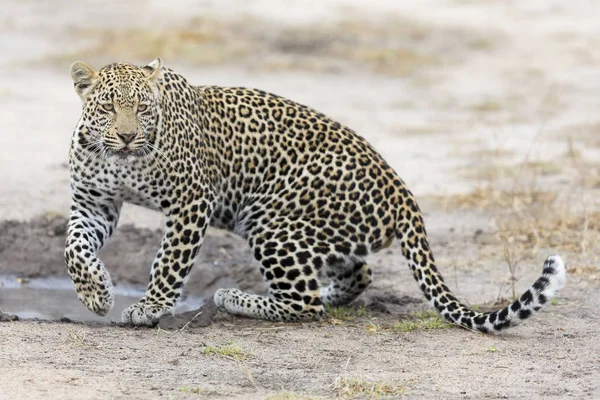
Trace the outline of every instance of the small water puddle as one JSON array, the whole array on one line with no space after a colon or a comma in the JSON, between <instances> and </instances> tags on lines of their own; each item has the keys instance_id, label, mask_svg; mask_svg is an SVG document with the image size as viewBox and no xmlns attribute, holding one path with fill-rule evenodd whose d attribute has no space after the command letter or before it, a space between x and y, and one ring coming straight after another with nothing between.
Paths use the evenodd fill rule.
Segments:
<instances>
[{"instance_id":1,"label":"small water puddle","mask_svg":"<svg viewBox=\"0 0 600 400\"><path fill-rule=\"evenodd\" d=\"M22 318L35 318L51 320L55 320L65 317L75 321L92 321L108 323L112 321L120 322L123 310L140 299L144 293L144 288L135 287L130 285L119 285L115 287L115 304L111 312L105 317L97 316L86 308L78 299L74 288L69 278L35 278L27 280L23 280L13 276L0 276L0 310L5 313L14 314ZM204 302L204 298L189 297L176 306L176 312L179 313L199 308Z\"/></svg>"}]
</instances>

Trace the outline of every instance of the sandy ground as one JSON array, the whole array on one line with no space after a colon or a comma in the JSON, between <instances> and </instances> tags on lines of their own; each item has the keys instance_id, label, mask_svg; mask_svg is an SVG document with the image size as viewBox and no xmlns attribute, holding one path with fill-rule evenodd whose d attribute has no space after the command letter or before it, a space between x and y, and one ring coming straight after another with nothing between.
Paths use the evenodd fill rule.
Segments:
<instances>
[{"instance_id":1,"label":"sandy ground","mask_svg":"<svg viewBox=\"0 0 600 400\"><path fill-rule=\"evenodd\" d=\"M91 2L6 0L0 18L0 194L0 311L39 318L0 323L0 398L125 398L294 398L370 397L377 391L392 397L429 398L600 398L600 260L600 128L599 4L587 1L467 1L463 0L363 1L356 0L275 2L270 0L215 2ZM416 311L427 307L396 247L373 256L375 281L355 308L311 324L274 324L235 318L218 313L203 327L193 322L179 330L127 328L111 322L143 288L160 233L162 216L134 207L126 207L118 232L101 254L124 297L108 320L92 319L65 281L62 253L64 218L69 206L66 148L81 107L67 72L69 63L80 58L96 66L116 60L147 62L157 55L197 84L243 85L263 88L317 108L361 133L387 158L420 200L434 252L450 288L471 304L486 307L523 290L534 280L547 253L561 252L570 271L566 288L538 317L497 337L478 335L458 328L421 324ZM242 241L228 233L211 230L185 290L190 309L220 287L237 287L254 292L265 291L256 268Z\"/></svg>"}]
</instances>

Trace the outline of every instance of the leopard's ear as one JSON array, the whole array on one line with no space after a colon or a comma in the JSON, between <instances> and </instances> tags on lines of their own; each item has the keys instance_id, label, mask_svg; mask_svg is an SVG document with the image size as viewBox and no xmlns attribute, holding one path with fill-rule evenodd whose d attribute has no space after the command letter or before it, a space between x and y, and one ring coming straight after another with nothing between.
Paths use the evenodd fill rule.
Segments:
<instances>
[{"instance_id":1,"label":"leopard's ear","mask_svg":"<svg viewBox=\"0 0 600 400\"><path fill-rule=\"evenodd\" d=\"M70 68L70 72L74 85L75 90L84 102L90 93L93 88L99 80L99 76L97 72L92 68L86 64L79 61L77 61L72 64Z\"/></svg>"},{"instance_id":2,"label":"leopard's ear","mask_svg":"<svg viewBox=\"0 0 600 400\"><path fill-rule=\"evenodd\" d=\"M161 58L157 57L149 64L143 67L144 72L146 75L148 80L152 81L156 81L162 74L162 63Z\"/></svg>"}]
</instances>

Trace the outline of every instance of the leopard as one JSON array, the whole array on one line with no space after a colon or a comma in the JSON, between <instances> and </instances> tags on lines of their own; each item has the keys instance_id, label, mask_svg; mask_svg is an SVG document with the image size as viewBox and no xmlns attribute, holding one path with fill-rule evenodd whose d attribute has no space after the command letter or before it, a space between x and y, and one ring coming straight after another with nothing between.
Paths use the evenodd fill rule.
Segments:
<instances>
[{"instance_id":1,"label":"leopard","mask_svg":"<svg viewBox=\"0 0 600 400\"><path fill-rule=\"evenodd\" d=\"M123 323L135 326L155 326L162 316L173 314L185 281L199 252L209 226L234 232L246 241L268 289L265 295L247 293L235 288L219 288L211 299L219 310L237 316L279 322L319 321L328 308L352 304L372 282L372 269L364 259L396 242L428 304L449 322L473 331L495 334L532 316L554 297L565 283L566 267L560 255L550 255L544 262L541 275L525 292L506 307L484 313L468 307L453 294L437 268L417 201L402 179L368 141L349 128L318 111L278 95L249 87L195 86L157 58L143 67L127 62L112 63L97 70L78 60L69 67L74 86L83 107L69 146L69 168L71 202L63 257L79 300L91 311L103 317L113 308L115 293L109 272L97 254L115 231L123 203L132 203L164 214L164 233L150 269L149 282L142 298L122 312Z\"/></svg>"}]
</instances>

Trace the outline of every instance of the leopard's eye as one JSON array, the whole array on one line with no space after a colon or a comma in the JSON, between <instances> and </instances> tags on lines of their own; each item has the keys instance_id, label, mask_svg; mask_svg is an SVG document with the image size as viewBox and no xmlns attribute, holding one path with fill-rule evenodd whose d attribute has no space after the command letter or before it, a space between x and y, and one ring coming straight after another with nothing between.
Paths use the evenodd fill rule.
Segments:
<instances>
[{"instance_id":1,"label":"leopard's eye","mask_svg":"<svg viewBox=\"0 0 600 400\"><path fill-rule=\"evenodd\" d=\"M106 104L101 104L102 109L108 112L113 112L114 110L114 105L110 103L104 103Z\"/></svg>"},{"instance_id":2,"label":"leopard's eye","mask_svg":"<svg viewBox=\"0 0 600 400\"><path fill-rule=\"evenodd\" d=\"M139 104L137 107L137 111L139 112L143 112L147 110L148 108L149 107L145 104Z\"/></svg>"}]
</instances>

